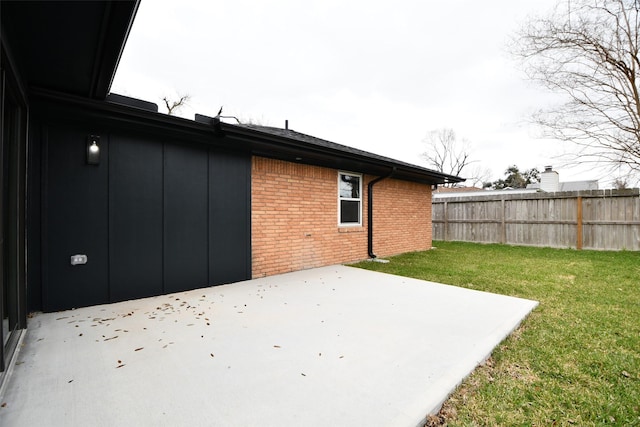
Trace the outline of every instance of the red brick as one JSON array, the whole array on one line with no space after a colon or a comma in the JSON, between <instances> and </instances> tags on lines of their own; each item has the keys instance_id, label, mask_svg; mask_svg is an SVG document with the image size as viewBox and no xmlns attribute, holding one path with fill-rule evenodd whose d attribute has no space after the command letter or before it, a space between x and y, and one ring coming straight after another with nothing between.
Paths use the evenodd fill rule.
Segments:
<instances>
[{"instance_id":1,"label":"red brick","mask_svg":"<svg viewBox=\"0 0 640 427\"><path fill-rule=\"evenodd\" d=\"M253 277L259 277L307 268L361 260L367 258L367 202L366 185L374 176L365 176L363 180L363 227L338 227L337 170L257 157L253 157L252 169L252 225ZM431 187L427 185L391 179L387 179L376 184L374 188L374 252L382 257L410 251L423 250L431 247Z\"/></svg>"}]
</instances>

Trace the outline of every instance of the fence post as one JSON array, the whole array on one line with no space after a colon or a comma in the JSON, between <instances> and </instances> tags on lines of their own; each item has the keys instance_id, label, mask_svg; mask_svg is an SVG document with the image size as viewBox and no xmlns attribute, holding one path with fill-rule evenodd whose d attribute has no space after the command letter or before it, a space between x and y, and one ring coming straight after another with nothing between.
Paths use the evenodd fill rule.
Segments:
<instances>
[{"instance_id":1,"label":"fence post","mask_svg":"<svg viewBox=\"0 0 640 427\"><path fill-rule=\"evenodd\" d=\"M583 244L583 222L582 201L582 197L578 195L576 200L577 206L577 214L576 243L576 249L581 251Z\"/></svg>"},{"instance_id":2,"label":"fence post","mask_svg":"<svg viewBox=\"0 0 640 427\"><path fill-rule=\"evenodd\" d=\"M449 241L449 235L448 216L448 202L445 201L444 204L444 236L443 236L445 241Z\"/></svg>"},{"instance_id":3,"label":"fence post","mask_svg":"<svg viewBox=\"0 0 640 427\"><path fill-rule=\"evenodd\" d=\"M506 222L505 218L506 214L505 209L505 200L503 197L501 200L501 226L500 243L505 244L506 242Z\"/></svg>"}]
</instances>

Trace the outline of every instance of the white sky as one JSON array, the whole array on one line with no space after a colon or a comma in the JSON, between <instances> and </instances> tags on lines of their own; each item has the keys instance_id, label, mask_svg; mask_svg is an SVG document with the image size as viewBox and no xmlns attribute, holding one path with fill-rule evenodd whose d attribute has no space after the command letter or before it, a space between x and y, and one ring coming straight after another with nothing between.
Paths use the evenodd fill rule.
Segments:
<instances>
[{"instance_id":1,"label":"white sky","mask_svg":"<svg viewBox=\"0 0 640 427\"><path fill-rule=\"evenodd\" d=\"M566 168L554 156L572 147L536 138L538 131L526 122L530 114L554 98L528 81L506 50L507 41L528 15L546 13L556 0L473 0L443 1L409 0L382 1L374 0L244 0L208 1L142 0L112 88L113 92L158 103L163 112L161 97L187 93L193 96L189 105L178 114L191 119L195 113L215 116L222 104L225 114L271 126L284 127L285 118L293 130L419 165L426 165L419 155L427 149L422 141L430 130L448 127L472 143L472 157L482 167L492 170L491 181L501 177L511 163L525 169L554 165L562 181L603 178L602 174L582 168Z\"/></svg>"}]
</instances>

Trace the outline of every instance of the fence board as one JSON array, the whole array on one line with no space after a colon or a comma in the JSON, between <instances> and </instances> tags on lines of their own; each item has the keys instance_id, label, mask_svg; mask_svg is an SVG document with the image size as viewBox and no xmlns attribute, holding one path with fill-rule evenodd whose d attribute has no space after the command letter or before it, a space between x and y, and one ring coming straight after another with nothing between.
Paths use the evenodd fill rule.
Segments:
<instances>
[{"instance_id":1,"label":"fence board","mask_svg":"<svg viewBox=\"0 0 640 427\"><path fill-rule=\"evenodd\" d=\"M434 240L452 240L489 243L502 243L518 245L611 250L640 250L640 189L626 190L602 190L549 193L523 193L513 194L498 192L467 196L434 196L432 210L433 236Z\"/></svg>"}]
</instances>

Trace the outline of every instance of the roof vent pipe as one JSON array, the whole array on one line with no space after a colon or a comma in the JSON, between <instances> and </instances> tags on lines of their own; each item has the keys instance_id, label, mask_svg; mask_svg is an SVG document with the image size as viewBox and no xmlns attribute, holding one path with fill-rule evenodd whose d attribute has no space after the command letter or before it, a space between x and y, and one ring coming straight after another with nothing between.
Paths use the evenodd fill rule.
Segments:
<instances>
[{"instance_id":1,"label":"roof vent pipe","mask_svg":"<svg viewBox=\"0 0 640 427\"><path fill-rule=\"evenodd\" d=\"M385 176L381 176L369 182L368 187L368 228L368 254L371 259L374 259L378 257L373 253L373 186L380 181L385 179L390 178L394 175L396 171L396 167L394 167L389 174Z\"/></svg>"},{"instance_id":2,"label":"roof vent pipe","mask_svg":"<svg viewBox=\"0 0 640 427\"><path fill-rule=\"evenodd\" d=\"M288 120L285 120L285 129L288 130L289 128L288 124Z\"/></svg>"}]
</instances>

